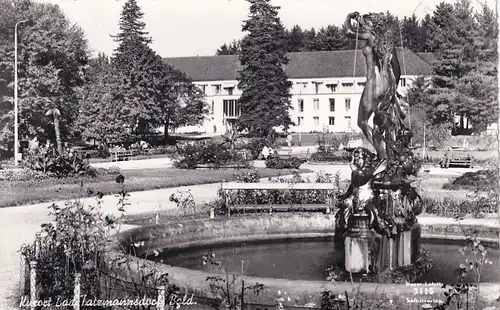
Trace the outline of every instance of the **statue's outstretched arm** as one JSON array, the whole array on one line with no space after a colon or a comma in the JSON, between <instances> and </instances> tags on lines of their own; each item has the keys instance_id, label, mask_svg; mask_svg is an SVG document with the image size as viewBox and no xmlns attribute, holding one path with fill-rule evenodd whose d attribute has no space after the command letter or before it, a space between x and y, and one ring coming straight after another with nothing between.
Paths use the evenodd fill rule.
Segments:
<instances>
[{"instance_id":1,"label":"statue's outstretched arm","mask_svg":"<svg viewBox=\"0 0 500 310\"><path fill-rule=\"evenodd\" d=\"M344 25L344 31L347 37L354 38L356 38L360 40L369 40L372 36L372 34L368 32L359 32L359 29L354 29L354 28L351 21L352 21L352 19L358 20L357 21L359 25L359 20L361 16L358 12L354 12L347 15Z\"/></svg>"}]
</instances>

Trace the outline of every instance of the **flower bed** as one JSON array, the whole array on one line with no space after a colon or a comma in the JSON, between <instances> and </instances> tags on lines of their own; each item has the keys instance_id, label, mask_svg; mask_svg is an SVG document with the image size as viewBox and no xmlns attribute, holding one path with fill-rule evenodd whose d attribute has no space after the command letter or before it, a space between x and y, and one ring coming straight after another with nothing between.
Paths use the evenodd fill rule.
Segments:
<instances>
[{"instance_id":1,"label":"flower bed","mask_svg":"<svg viewBox=\"0 0 500 310\"><path fill-rule=\"evenodd\" d=\"M330 152L331 153L323 152L318 152L313 154L312 154L310 158L310 161L324 162L344 162L346 163L350 161L350 156L348 152L341 152L343 153L335 152L336 153Z\"/></svg>"},{"instance_id":2,"label":"flower bed","mask_svg":"<svg viewBox=\"0 0 500 310\"><path fill-rule=\"evenodd\" d=\"M435 199L424 197L423 200L424 204L423 211L427 214L445 217L459 217L470 216L476 218L484 218L488 214L496 213L496 206L494 203L490 203L484 199L477 199L458 201L454 199L447 198L441 199Z\"/></svg>"},{"instance_id":3,"label":"flower bed","mask_svg":"<svg viewBox=\"0 0 500 310\"><path fill-rule=\"evenodd\" d=\"M250 167L249 161L245 159L241 153L230 149L221 144L209 143L202 141L183 145L178 148L179 155L181 158L174 163L174 167L181 169L196 169L201 165L205 165L213 169L218 169L226 167L231 167L246 168Z\"/></svg>"},{"instance_id":4,"label":"flower bed","mask_svg":"<svg viewBox=\"0 0 500 310\"><path fill-rule=\"evenodd\" d=\"M302 159L294 157L288 158L270 157L266 159L265 164L267 168L276 169L297 169L301 166L304 161Z\"/></svg>"}]
</instances>

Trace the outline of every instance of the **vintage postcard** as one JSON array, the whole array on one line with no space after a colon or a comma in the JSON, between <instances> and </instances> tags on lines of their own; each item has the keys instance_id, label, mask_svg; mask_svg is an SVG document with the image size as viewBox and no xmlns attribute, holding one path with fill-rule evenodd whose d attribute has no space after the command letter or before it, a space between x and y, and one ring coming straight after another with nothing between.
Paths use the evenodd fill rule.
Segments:
<instances>
[{"instance_id":1,"label":"vintage postcard","mask_svg":"<svg viewBox=\"0 0 500 310\"><path fill-rule=\"evenodd\" d=\"M500 310L500 209L498 13L496 0L354 0L345 2L332 0L0 0L0 269L0 309L56 310L291 309L321 309L326 310L375 309Z\"/></svg>"}]
</instances>

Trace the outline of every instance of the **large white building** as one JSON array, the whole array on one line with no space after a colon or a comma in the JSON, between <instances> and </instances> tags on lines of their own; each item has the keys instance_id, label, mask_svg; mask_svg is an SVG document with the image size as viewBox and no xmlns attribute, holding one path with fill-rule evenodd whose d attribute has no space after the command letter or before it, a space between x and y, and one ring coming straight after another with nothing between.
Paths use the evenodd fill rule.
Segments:
<instances>
[{"instance_id":1,"label":"large white building","mask_svg":"<svg viewBox=\"0 0 500 310\"><path fill-rule=\"evenodd\" d=\"M361 51L346 50L342 51L298 52L288 54L289 62L285 67L285 71L293 85L291 91L293 108L289 113L296 126L291 128L291 132L308 132L321 131L325 129L334 132L359 131L356 122L359 103L365 82L366 65ZM194 81L204 93L211 112L202 126L183 128L178 131L191 132L196 131L210 133L224 133L228 125L239 116L238 100L242 92L237 87L238 72L242 68L237 54L236 55L215 56L166 58L165 62L182 71ZM414 53L408 50L398 50L398 56L401 66L402 75L398 91L403 94L417 76L431 75L431 68L432 54L426 53Z\"/></svg>"}]
</instances>

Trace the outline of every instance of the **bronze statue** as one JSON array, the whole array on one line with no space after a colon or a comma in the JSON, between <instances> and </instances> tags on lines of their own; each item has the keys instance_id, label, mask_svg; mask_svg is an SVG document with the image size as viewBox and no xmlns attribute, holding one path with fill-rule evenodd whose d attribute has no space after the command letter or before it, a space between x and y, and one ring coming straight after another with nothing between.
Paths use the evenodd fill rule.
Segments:
<instances>
[{"instance_id":1,"label":"bronze statue","mask_svg":"<svg viewBox=\"0 0 500 310\"><path fill-rule=\"evenodd\" d=\"M346 36L367 42L362 51L366 61L366 85L362 94L358 112L358 125L365 136L375 149L378 159L382 160L388 157L387 150L391 148L390 143L396 140L394 133L403 126L405 116L398 101L397 89L401 73L394 43L391 39L392 34L385 24L381 14L368 14L361 16L357 11L347 16L345 24ZM373 115L374 129L368 125L368 119ZM396 130L392 130L388 127L396 127ZM355 20L356 26L352 25Z\"/></svg>"},{"instance_id":2,"label":"bronze statue","mask_svg":"<svg viewBox=\"0 0 500 310\"><path fill-rule=\"evenodd\" d=\"M413 134L404 124L405 115L400 106L397 90L401 73L394 43L394 34L383 14L369 14L361 16L357 11L347 16L345 28L347 36L367 42L362 51L366 61L366 85L362 94L358 112L358 126L375 149L376 155L364 148L347 149L351 154L351 182L345 194L337 196L339 209L336 215L335 236L336 248L344 248L344 270L348 272L361 273L391 269L396 266L406 266L415 263L419 248L420 228L416 217L422 210L423 202L416 189L411 186L413 176L417 175L420 166L411 149L410 144ZM373 129L367 124L373 115ZM351 201L346 200L352 197Z\"/></svg>"}]
</instances>

